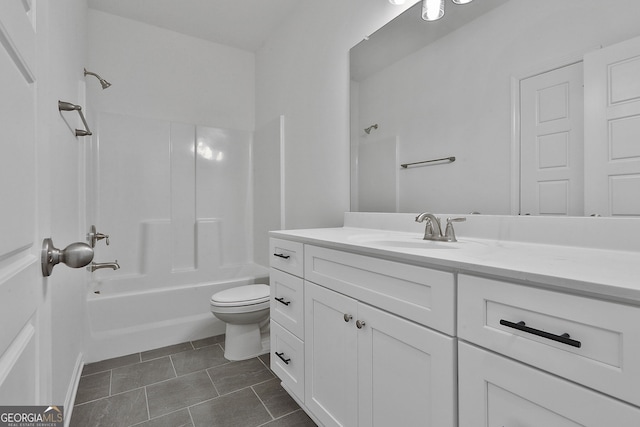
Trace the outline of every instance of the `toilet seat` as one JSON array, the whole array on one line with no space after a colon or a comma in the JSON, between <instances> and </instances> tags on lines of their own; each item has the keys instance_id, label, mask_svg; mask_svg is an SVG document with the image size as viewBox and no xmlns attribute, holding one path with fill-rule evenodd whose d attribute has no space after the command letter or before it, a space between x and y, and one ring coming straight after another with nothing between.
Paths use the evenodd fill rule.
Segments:
<instances>
[{"instance_id":1,"label":"toilet seat","mask_svg":"<svg viewBox=\"0 0 640 427\"><path fill-rule=\"evenodd\" d=\"M214 316L221 321L226 323L225 330L225 346L224 357L230 360L245 360L269 352L269 337L270 289L268 285L262 284L244 285L218 292L210 297L210 309Z\"/></svg>"},{"instance_id":2,"label":"toilet seat","mask_svg":"<svg viewBox=\"0 0 640 427\"><path fill-rule=\"evenodd\" d=\"M260 284L246 285L221 291L216 293L211 297L210 302L211 306L219 308L245 307L248 309L258 310L269 306L270 289L268 285Z\"/></svg>"}]
</instances>

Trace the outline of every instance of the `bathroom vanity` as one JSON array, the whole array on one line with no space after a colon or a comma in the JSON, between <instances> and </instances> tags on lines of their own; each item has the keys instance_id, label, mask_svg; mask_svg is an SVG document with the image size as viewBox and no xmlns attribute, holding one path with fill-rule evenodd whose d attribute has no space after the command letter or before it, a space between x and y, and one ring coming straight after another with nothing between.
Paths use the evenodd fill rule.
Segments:
<instances>
[{"instance_id":1,"label":"bathroom vanity","mask_svg":"<svg viewBox=\"0 0 640 427\"><path fill-rule=\"evenodd\" d=\"M525 425L565 426L640 426L640 251L631 242L618 244L579 233L588 220L614 234L628 224L610 219L576 218L560 223L560 231L552 229L565 219L474 216L456 226L459 242L424 241L420 225L414 223L412 214L346 214L343 228L298 230L271 232L271 368L282 379L282 385L320 426L402 425L407 426L502 426ZM540 228L554 231L550 244L540 242Z\"/></svg>"}]
</instances>

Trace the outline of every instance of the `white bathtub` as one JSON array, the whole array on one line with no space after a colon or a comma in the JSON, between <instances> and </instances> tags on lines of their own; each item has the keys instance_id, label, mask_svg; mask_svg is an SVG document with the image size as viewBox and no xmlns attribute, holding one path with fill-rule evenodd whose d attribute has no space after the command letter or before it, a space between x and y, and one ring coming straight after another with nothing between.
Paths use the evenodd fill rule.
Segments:
<instances>
[{"instance_id":1,"label":"white bathtub","mask_svg":"<svg viewBox=\"0 0 640 427\"><path fill-rule=\"evenodd\" d=\"M219 270L215 280L211 282L176 284L176 276L167 279L164 284L162 278L155 277L151 283L148 278L125 277L117 280L93 282L89 287L87 302L87 318L89 319L85 363L97 361L192 340L199 339L224 333L225 325L210 312L209 302L211 295L219 291L237 286L254 283L268 283L268 269L253 263L240 266L224 267Z\"/></svg>"}]
</instances>

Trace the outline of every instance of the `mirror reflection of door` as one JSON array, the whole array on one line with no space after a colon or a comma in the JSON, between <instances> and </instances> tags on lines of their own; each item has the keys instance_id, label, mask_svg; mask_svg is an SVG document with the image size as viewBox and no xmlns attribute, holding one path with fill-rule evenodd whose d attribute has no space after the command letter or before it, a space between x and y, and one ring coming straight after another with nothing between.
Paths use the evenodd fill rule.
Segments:
<instances>
[{"instance_id":1,"label":"mirror reflection of door","mask_svg":"<svg viewBox=\"0 0 640 427\"><path fill-rule=\"evenodd\" d=\"M604 216L640 216L640 36L590 53L584 57L585 71L585 135L586 139L585 154L585 185L587 189L585 199L585 215L598 214Z\"/></svg>"},{"instance_id":2,"label":"mirror reflection of door","mask_svg":"<svg viewBox=\"0 0 640 427\"><path fill-rule=\"evenodd\" d=\"M520 148L521 152L520 203L520 214L541 215L559 215L580 216L584 214L583 121L583 62L579 62L520 80L520 113L521 127Z\"/></svg>"}]
</instances>

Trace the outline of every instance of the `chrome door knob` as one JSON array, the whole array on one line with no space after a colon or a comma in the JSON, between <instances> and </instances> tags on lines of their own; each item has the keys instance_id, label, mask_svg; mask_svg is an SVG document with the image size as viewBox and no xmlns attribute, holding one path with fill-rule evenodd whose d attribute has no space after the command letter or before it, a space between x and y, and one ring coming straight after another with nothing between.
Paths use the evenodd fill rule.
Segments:
<instances>
[{"instance_id":1,"label":"chrome door knob","mask_svg":"<svg viewBox=\"0 0 640 427\"><path fill-rule=\"evenodd\" d=\"M93 259L94 251L88 244L80 242L72 243L62 250L55 248L51 238L47 238L43 240L43 245L41 253L41 265L43 276L47 277L51 275L54 266L60 263L63 263L72 268L80 268L89 264Z\"/></svg>"},{"instance_id":2,"label":"chrome door knob","mask_svg":"<svg viewBox=\"0 0 640 427\"><path fill-rule=\"evenodd\" d=\"M357 320L356 322L356 326L358 329L362 329L365 325L365 321Z\"/></svg>"},{"instance_id":3,"label":"chrome door knob","mask_svg":"<svg viewBox=\"0 0 640 427\"><path fill-rule=\"evenodd\" d=\"M344 316L343 317L345 322L349 322L353 317L352 315L348 314L344 314Z\"/></svg>"}]
</instances>

